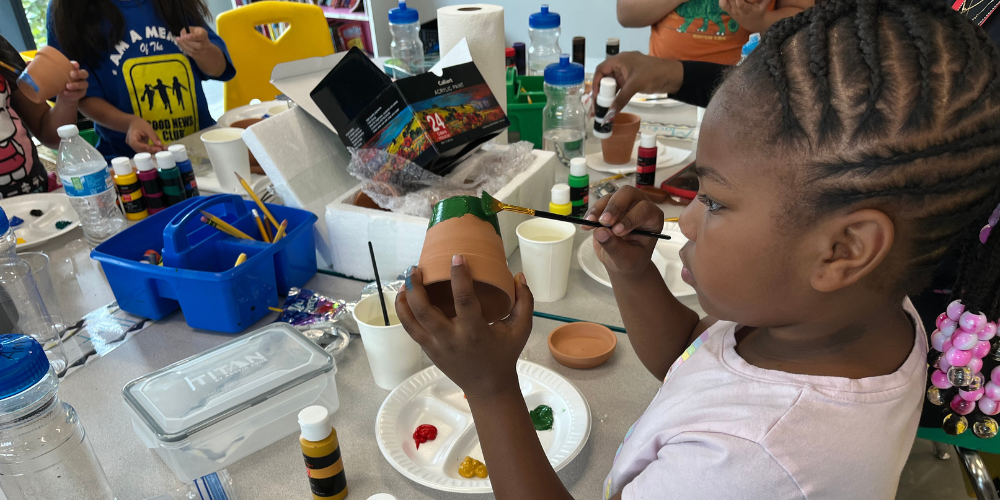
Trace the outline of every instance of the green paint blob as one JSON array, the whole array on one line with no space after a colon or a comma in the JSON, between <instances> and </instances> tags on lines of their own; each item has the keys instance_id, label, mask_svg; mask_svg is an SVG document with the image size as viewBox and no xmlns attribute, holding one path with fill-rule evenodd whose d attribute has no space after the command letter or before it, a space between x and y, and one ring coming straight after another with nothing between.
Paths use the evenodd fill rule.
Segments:
<instances>
[{"instance_id":1,"label":"green paint blob","mask_svg":"<svg viewBox=\"0 0 1000 500\"><path fill-rule=\"evenodd\" d=\"M540 405L529 412L530 417L533 423L535 430L540 431L544 431L551 430L553 426L554 420L552 408L546 405Z\"/></svg>"},{"instance_id":2,"label":"green paint blob","mask_svg":"<svg viewBox=\"0 0 1000 500\"><path fill-rule=\"evenodd\" d=\"M432 227L437 224L446 220L460 217L471 214L482 220L491 224L500 236L500 231L498 219L495 213L487 214L483 207L483 202L480 198L472 196L455 196L443 200L437 203L433 208L428 227Z\"/></svg>"},{"instance_id":3,"label":"green paint blob","mask_svg":"<svg viewBox=\"0 0 1000 500\"><path fill-rule=\"evenodd\" d=\"M55 226L57 230L62 230L72 224L72 223L73 222L69 221L62 220L55 223Z\"/></svg>"}]
</instances>

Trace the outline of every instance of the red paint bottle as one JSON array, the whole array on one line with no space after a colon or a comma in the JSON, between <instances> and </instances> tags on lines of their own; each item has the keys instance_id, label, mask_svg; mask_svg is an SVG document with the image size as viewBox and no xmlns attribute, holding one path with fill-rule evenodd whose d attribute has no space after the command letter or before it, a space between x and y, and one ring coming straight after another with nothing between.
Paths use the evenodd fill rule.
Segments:
<instances>
[{"instance_id":1,"label":"red paint bottle","mask_svg":"<svg viewBox=\"0 0 1000 500\"><path fill-rule=\"evenodd\" d=\"M637 187L647 186L651 187L655 184L655 180L657 157L657 149L656 136L648 133L642 133L638 150L637 172L636 183Z\"/></svg>"},{"instance_id":2,"label":"red paint bottle","mask_svg":"<svg viewBox=\"0 0 1000 500\"><path fill-rule=\"evenodd\" d=\"M154 214L164 209L168 206L160 182L158 172L149 153L139 153L133 158L138 171L137 176L142 185L142 190L148 206L148 210L150 214Z\"/></svg>"}]
</instances>

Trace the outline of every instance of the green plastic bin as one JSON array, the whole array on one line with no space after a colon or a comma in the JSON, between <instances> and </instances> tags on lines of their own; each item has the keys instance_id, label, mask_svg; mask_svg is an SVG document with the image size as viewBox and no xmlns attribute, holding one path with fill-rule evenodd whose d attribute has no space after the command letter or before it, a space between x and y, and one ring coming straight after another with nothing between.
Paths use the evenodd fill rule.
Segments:
<instances>
[{"instance_id":1,"label":"green plastic bin","mask_svg":"<svg viewBox=\"0 0 1000 500\"><path fill-rule=\"evenodd\" d=\"M518 76L515 68L508 68L507 75L508 117L510 124L508 131L519 135L520 140L532 142L536 149L543 149L542 138L543 128L542 111L546 103L546 97L544 91L544 79L540 76Z\"/></svg>"}]
</instances>

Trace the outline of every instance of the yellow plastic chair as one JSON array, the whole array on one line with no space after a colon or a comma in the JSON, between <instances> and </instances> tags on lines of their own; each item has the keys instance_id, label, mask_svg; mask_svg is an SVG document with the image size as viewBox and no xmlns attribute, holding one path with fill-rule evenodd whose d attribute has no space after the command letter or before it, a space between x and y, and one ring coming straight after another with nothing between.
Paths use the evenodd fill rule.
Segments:
<instances>
[{"instance_id":1,"label":"yellow plastic chair","mask_svg":"<svg viewBox=\"0 0 1000 500\"><path fill-rule=\"evenodd\" d=\"M284 62L312 57L322 57L334 53L334 47L328 24L322 9L315 5L278 1L263 1L233 9L218 16L216 25L219 36L225 41L232 61L237 71L236 77L224 84L224 107L226 111L250 103L251 99L272 100L281 92L269 82L274 65ZM277 40L270 40L257 31L255 26L287 23L288 27Z\"/></svg>"}]
</instances>

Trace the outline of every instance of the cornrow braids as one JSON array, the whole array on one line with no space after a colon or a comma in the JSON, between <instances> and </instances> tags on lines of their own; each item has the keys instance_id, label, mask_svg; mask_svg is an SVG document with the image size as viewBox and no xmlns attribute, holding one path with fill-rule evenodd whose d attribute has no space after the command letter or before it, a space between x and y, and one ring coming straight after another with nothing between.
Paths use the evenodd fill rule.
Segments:
<instances>
[{"instance_id":1,"label":"cornrow braids","mask_svg":"<svg viewBox=\"0 0 1000 500\"><path fill-rule=\"evenodd\" d=\"M1000 227L981 243L980 231L1000 202L1000 53L981 29L939 0L820 0L816 7L774 24L743 64L728 73L720 91L734 92L738 101L763 103L762 109L777 109L774 119L764 111L761 122L772 128L775 143L795 146L795 151L807 158L793 176L806 194L794 203L794 217L815 220L837 210L861 207L880 209L892 219L902 236L894 242L907 265L896 286L907 294L922 290L946 256L957 255L958 263L952 294L970 312L983 314L991 321L1000 321ZM990 337L992 352L982 359L981 373L949 365L940 352L928 359L937 382L928 390L928 401L945 408L925 413L952 434L965 430L971 420L976 436L991 437L986 430L1000 426L982 408L960 402L959 388L974 392L1000 363L1000 338Z\"/></svg>"}]
</instances>

